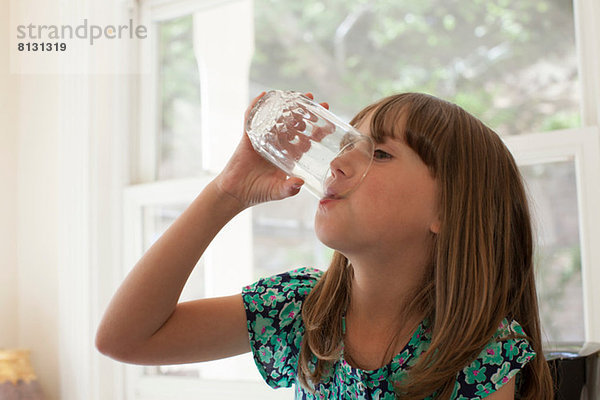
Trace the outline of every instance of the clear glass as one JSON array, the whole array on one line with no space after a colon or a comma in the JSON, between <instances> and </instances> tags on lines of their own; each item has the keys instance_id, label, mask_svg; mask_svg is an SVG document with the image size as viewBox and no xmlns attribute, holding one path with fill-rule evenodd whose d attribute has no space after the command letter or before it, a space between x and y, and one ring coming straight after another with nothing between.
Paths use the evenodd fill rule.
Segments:
<instances>
[{"instance_id":1,"label":"clear glass","mask_svg":"<svg viewBox=\"0 0 600 400\"><path fill-rule=\"evenodd\" d=\"M198 66L193 49L193 18L191 14L182 17L157 23L158 41L158 91L159 106L157 148L157 180L195 176L203 169L202 150L200 81Z\"/></svg>"},{"instance_id":2,"label":"clear glass","mask_svg":"<svg viewBox=\"0 0 600 400\"><path fill-rule=\"evenodd\" d=\"M508 135L546 131L580 126L580 104L573 8L572 0L511 0L493 1L471 0L456 1L434 0L345 0L288 2L265 0L254 0L255 51L251 69L251 93L257 93L266 88L286 88L314 93L316 97L335 106L334 113L348 120L364 106L392 93L414 91L430 93L461 105L500 133Z\"/></svg>"},{"instance_id":3,"label":"clear glass","mask_svg":"<svg viewBox=\"0 0 600 400\"><path fill-rule=\"evenodd\" d=\"M287 174L304 179L304 186L318 198L340 198L348 195L361 183L372 162L374 145L372 139L341 120L322 106L300 93L288 91L272 90L265 94L250 111L246 124L246 131L256 151Z\"/></svg>"},{"instance_id":4,"label":"clear glass","mask_svg":"<svg viewBox=\"0 0 600 400\"><path fill-rule=\"evenodd\" d=\"M526 181L530 193L532 213L535 225L535 231L538 242L535 257L537 285L544 339L552 343L554 347L560 347L562 343L575 343L585 341L583 294L579 229L579 214L577 200L576 168L573 157L568 159L534 165L522 166L521 170Z\"/></svg>"}]
</instances>

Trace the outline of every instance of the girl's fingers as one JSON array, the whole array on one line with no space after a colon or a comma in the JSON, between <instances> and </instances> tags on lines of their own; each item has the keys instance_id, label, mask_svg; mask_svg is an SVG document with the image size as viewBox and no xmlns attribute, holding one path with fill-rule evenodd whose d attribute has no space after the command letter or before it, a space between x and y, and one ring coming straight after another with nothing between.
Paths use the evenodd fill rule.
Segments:
<instances>
[{"instance_id":1,"label":"girl's fingers","mask_svg":"<svg viewBox=\"0 0 600 400\"><path fill-rule=\"evenodd\" d=\"M246 121L250 112L252 109L256 104L266 93L267 92L263 91L256 97L255 97L247 108L245 112L244 121Z\"/></svg>"},{"instance_id":2,"label":"girl's fingers","mask_svg":"<svg viewBox=\"0 0 600 400\"><path fill-rule=\"evenodd\" d=\"M314 100L314 96L311 92L308 92L304 93L305 96L311 98L309 99ZM320 105L327 109L329 109L329 104L326 102L322 102L324 103L320 103Z\"/></svg>"}]
</instances>

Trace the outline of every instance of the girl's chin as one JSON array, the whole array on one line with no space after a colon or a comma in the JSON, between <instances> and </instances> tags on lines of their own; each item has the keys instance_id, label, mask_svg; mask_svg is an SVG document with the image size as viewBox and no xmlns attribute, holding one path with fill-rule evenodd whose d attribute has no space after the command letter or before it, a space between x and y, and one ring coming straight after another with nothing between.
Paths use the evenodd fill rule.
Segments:
<instances>
[{"instance_id":1,"label":"girl's chin","mask_svg":"<svg viewBox=\"0 0 600 400\"><path fill-rule=\"evenodd\" d=\"M314 222L314 231L319 241L328 247L339 252L344 253L344 249L347 249L349 244L354 242L357 238L352 236L354 230L349 224L343 224L341 220L332 218L328 218L325 216L321 216L317 215Z\"/></svg>"},{"instance_id":2,"label":"girl's chin","mask_svg":"<svg viewBox=\"0 0 600 400\"><path fill-rule=\"evenodd\" d=\"M317 229L315 229L315 232L317 237L320 242L326 246L335 250L337 250L335 245L336 241L329 235L328 234Z\"/></svg>"},{"instance_id":3,"label":"girl's chin","mask_svg":"<svg viewBox=\"0 0 600 400\"><path fill-rule=\"evenodd\" d=\"M343 244L345 241L340 238L339 235L333 235L332 232L325 232L316 230L316 235L319 241L324 245L329 248L339 252L343 254L344 252L344 248Z\"/></svg>"}]
</instances>

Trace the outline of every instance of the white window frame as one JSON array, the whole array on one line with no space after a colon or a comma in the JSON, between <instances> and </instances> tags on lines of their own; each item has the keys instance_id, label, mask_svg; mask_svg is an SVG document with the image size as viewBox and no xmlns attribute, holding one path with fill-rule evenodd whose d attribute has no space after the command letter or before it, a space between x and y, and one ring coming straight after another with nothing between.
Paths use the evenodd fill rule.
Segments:
<instances>
[{"instance_id":1,"label":"white window frame","mask_svg":"<svg viewBox=\"0 0 600 400\"><path fill-rule=\"evenodd\" d=\"M578 345L572 344L574 350L582 355L587 355L600 349L600 294L594 284L600 282L600 249L596 244L600 237L600 207L600 184L600 130L596 127L588 127L506 137L504 141L520 166L542 164L557 160L572 159L575 165L578 208L579 236L581 256L582 292L584 324L584 342ZM548 350L565 350L565 343L546 344Z\"/></svg>"},{"instance_id":2,"label":"white window frame","mask_svg":"<svg viewBox=\"0 0 600 400\"><path fill-rule=\"evenodd\" d=\"M240 35L234 39L224 34L229 22L225 17L223 21L212 21L214 25L223 22L212 30L207 28L201 22L195 21L195 28L208 29L203 35L195 34L194 47L199 68L201 86L202 138L202 170L219 173L231 153L231 144L236 144L242 132L242 122L240 117L247 106L248 92L248 73L250 60L253 52L253 27L250 22L248 35ZM133 183L153 182L156 175L156 142L158 106L157 95L157 82L156 23L190 14L206 12L239 4L240 11L234 9L233 15L238 15L243 11L246 18L252 19L252 0L141 0L139 7L140 23L147 26L150 32L148 36L149 40L143 42L140 51L139 65L150 73L141 75L139 91L135 96L138 100L138 116L139 126L134 137L131 156ZM213 61L220 53L227 54L227 46L242 41L244 51L235 55L239 65L229 65ZM215 38L225 42L220 44ZM141 153L135 149L145 149Z\"/></svg>"},{"instance_id":3,"label":"white window frame","mask_svg":"<svg viewBox=\"0 0 600 400\"><path fill-rule=\"evenodd\" d=\"M583 126L593 126L600 127L600 73L600 42L597 37L600 37L600 3L596 0L573 0L574 11L576 46L577 50L581 97L581 111Z\"/></svg>"},{"instance_id":4,"label":"white window frame","mask_svg":"<svg viewBox=\"0 0 600 400\"><path fill-rule=\"evenodd\" d=\"M144 367L129 365L124 368L125 400L149 400L213 398L237 400L242 397L269 399L283 399L292 397L289 390L273 391L262 381L258 372L253 366L252 354L248 353L241 356L211 363L204 363L209 370L216 367L227 370L236 369L242 362L252 366L253 374L245 380L228 380L185 378L169 376L148 376L143 373ZM126 269L130 269L143 254L143 239L140 228L143 224L143 207L191 203L198 194L199 189L209 183L212 177L209 173L205 177L175 180L130 186L124 190L124 235L126 242L123 262ZM250 214L248 210L229 223L228 229L218 235L208 248L203 256L205 263L205 290L212 289L206 293L208 297L239 292L243 286L251 281L251 269L234 267L240 264L231 258L245 254L243 247L251 245L247 237L245 241L239 239L239 230L243 230L249 219ZM213 259L226 260L218 266L219 270L211 270L211 263ZM232 253L229 246L231 242L241 244Z\"/></svg>"},{"instance_id":5,"label":"white window frame","mask_svg":"<svg viewBox=\"0 0 600 400\"><path fill-rule=\"evenodd\" d=\"M252 22L252 2L248 0L181 0L177 1L147 0L139 3L139 21L151 31L139 52L139 62L149 73L140 77L139 92L133 96L138 102L138 126L130 153L132 185L125 188L123 193L124 239L122 279L143 255L142 226L153 221L144 220L143 209L149 206L165 206L190 203L224 166L242 135L242 116L247 104L248 94L247 90L249 65L253 50L253 36L231 37L209 27L227 29L227 23L235 24L239 30L240 23L225 17L234 13ZM194 14L194 50L199 64L202 120L202 169L195 178L155 181L157 148L156 141L158 125L157 70L157 22ZM273 391L265 384L253 364L251 353L234 358L202 364L203 372L240 370L240 365L250 366L252 373L240 372L244 379L231 380L144 375L144 367L130 365L123 368L124 400L134 400L203 398L212 394L221 399L238 399L242 397L273 399L291 398L290 390ZM242 287L252 281L251 210L246 210L231 221L217 236L204 253L204 291L208 297L239 293ZM246 27L249 32L253 29L251 22ZM226 43L215 42L216 36ZM231 243L235 243L235 251L231 251Z\"/></svg>"}]
</instances>

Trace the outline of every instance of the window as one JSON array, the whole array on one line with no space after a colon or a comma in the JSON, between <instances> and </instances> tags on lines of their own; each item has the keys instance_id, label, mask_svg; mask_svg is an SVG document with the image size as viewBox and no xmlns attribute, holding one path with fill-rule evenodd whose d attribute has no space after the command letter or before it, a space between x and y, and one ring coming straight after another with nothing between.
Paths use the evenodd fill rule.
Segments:
<instances>
[{"instance_id":1,"label":"window","mask_svg":"<svg viewBox=\"0 0 600 400\"><path fill-rule=\"evenodd\" d=\"M574 153L557 153L539 154L534 162L521 152L523 142L530 142L526 148L539 150L548 138L533 133L547 132L582 145L579 128L581 124L581 100L573 3L561 1L445 2L434 0L398 2L387 1L305 2L292 4L268 0L255 0L255 27L256 47L250 77L256 92L270 87L285 88L315 92L316 98L328 101L333 111L349 119L363 106L374 100L396 92L409 91L428 92L461 105L499 132L512 147L529 187L539 235L536 258L542 315L547 342L585 342L591 337L584 332L592 314L586 314L587 309L584 286L581 232L584 228L581 222L587 213L579 208L583 187L594 181L583 181ZM597 148L592 144L586 158L598 159ZM262 214L264 219L269 211L276 218L277 211L269 209ZM510 139L522 136L519 142Z\"/></svg>"},{"instance_id":2,"label":"window","mask_svg":"<svg viewBox=\"0 0 600 400\"><path fill-rule=\"evenodd\" d=\"M521 166L522 172L528 184L530 197L533 201L532 208L534 218L538 224L536 231L538 246L535 262L539 266L537 279L538 283L540 303L542 310L542 323L548 338L554 342L584 342L584 325L580 242L579 231L579 211L577 201L577 174L574 156L566 156L562 159Z\"/></svg>"},{"instance_id":3,"label":"window","mask_svg":"<svg viewBox=\"0 0 600 400\"><path fill-rule=\"evenodd\" d=\"M140 10L144 24L150 27L149 39L141 50L140 62L151 66L152 74L142 75L139 95L139 133L134 140L131 184L125 191L125 269L130 268L222 168L241 137L242 116L248 101L248 74L252 45L252 14L249 1L224 2L196 1L144 1ZM247 354L222 361L190 365L146 367L127 366L126 371L127 399L179 398L191 395L203 397L210 393L219 393L218 397L236 399L244 395L256 398L274 399L287 397L285 392L274 392L261 382L251 356ZM215 239L198 263L184 290L183 299L210 297L238 293L244 285L253 281L251 239L252 213L248 211L237 216Z\"/></svg>"},{"instance_id":4,"label":"window","mask_svg":"<svg viewBox=\"0 0 600 400\"><path fill-rule=\"evenodd\" d=\"M314 91L317 97L328 101L336 113L350 117L366 104L389 94L405 91L428 92L461 105L504 134L517 134L580 126L580 102L577 88L579 82L572 1L555 0L503 1L499 2L481 1L446 2L438 0L382 1L315 1L290 3L271 0L255 0L255 29L256 47L250 78L257 88L272 87Z\"/></svg>"},{"instance_id":5,"label":"window","mask_svg":"<svg viewBox=\"0 0 600 400\"><path fill-rule=\"evenodd\" d=\"M598 61L583 62L596 53L584 51L580 32L589 32L593 20L585 19L570 0L522 0L445 2L438 0L321 1L287 2L279 0L140 0L140 22L152 28L150 38L142 44L140 62L151 66L152 74L142 75L138 91L139 124L133 143L131 185L125 189L125 267L130 267L222 168L240 139L243 113L250 99L261 91L272 88L312 91L317 99L329 102L333 112L348 120L364 105L398 91L424 91L460 104L500 133L517 159L528 185L539 235L537 262L544 329L549 343L600 342L600 323L592 283L600 281L600 255L591 245L600 238L600 216L593 206L600 203L600 193L594 185L600 178L598 128L589 128L590 92L585 90ZM196 297L232 294L259 277L274 274L304 264L326 269L332 252L314 238L312 222L316 205L311 196L302 192L294 198L258 206L241 214L220 233L200 261L183 294ZM182 398L208 397L217 392L220 398L239 398L241 393L258 398L292 398L289 390L270 391L261 381L249 355L233 359L199 365L127 368L127 399Z\"/></svg>"},{"instance_id":6,"label":"window","mask_svg":"<svg viewBox=\"0 0 600 400\"><path fill-rule=\"evenodd\" d=\"M505 138L506 143L519 163L528 187L537 236L537 251L535 256L542 325L547 351L558 351L584 353L598 350L599 337L594 284L598 282L598 270L593 267L597 264L593 242L597 241L595 223L598 217L595 205L600 203L600 193L596 183L600 179L599 130L594 127L525 135Z\"/></svg>"}]
</instances>

